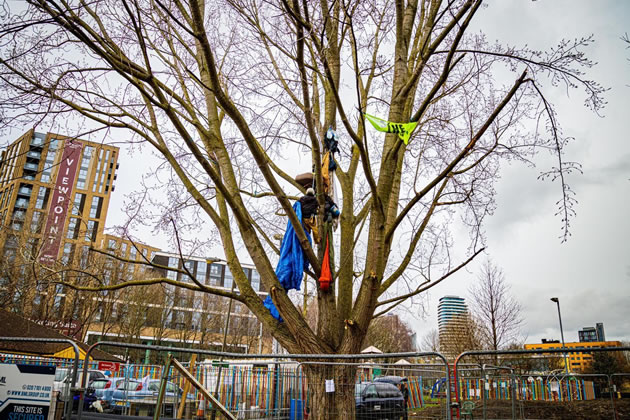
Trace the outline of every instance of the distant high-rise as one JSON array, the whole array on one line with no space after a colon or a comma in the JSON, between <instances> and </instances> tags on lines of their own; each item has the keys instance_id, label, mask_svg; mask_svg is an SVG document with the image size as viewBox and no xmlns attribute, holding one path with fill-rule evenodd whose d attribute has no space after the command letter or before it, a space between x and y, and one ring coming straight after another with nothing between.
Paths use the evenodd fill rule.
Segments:
<instances>
[{"instance_id":1,"label":"distant high-rise","mask_svg":"<svg viewBox=\"0 0 630 420\"><path fill-rule=\"evenodd\" d=\"M464 299L458 296L448 295L439 299L438 312L438 323L440 343L440 350L447 358L452 359L466 347L470 347L471 336L470 332L470 320L467 306Z\"/></svg>"},{"instance_id":2,"label":"distant high-rise","mask_svg":"<svg viewBox=\"0 0 630 420\"><path fill-rule=\"evenodd\" d=\"M585 327L581 330L578 331L579 339L580 342L589 342L606 341L605 339L604 328L603 323L597 323L595 327Z\"/></svg>"},{"instance_id":3,"label":"distant high-rise","mask_svg":"<svg viewBox=\"0 0 630 420\"><path fill-rule=\"evenodd\" d=\"M597 337L599 342L600 341L606 341L605 336L603 323L596 323Z\"/></svg>"},{"instance_id":4,"label":"distant high-rise","mask_svg":"<svg viewBox=\"0 0 630 420\"><path fill-rule=\"evenodd\" d=\"M448 322L454 319L468 314L468 310L465 299L457 296L447 295L439 299L438 312L438 326L441 331L445 327Z\"/></svg>"}]
</instances>

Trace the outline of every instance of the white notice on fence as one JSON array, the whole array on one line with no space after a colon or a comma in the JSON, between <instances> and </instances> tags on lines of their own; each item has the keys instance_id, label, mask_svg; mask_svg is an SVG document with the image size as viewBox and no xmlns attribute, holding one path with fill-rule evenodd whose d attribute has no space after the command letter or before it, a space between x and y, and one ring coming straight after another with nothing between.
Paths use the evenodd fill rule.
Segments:
<instances>
[{"instance_id":1,"label":"white notice on fence","mask_svg":"<svg viewBox=\"0 0 630 420\"><path fill-rule=\"evenodd\" d=\"M486 382L485 384L485 388L486 390L490 390L490 383Z\"/></svg>"},{"instance_id":2,"label":"white notice on fence","mask_svg":"<svg viewBox=\"0 0 630 420\"><path fill-rule=\"evenodd\" d=\"M325 388L327 393L330 393L335 392L335 388L334 381L333 379L327 379L325 382Z\"/></svg>"},{"instance_id":3,"label":"white notice on fence","mask_svg":"<svg viewBox=\"0 0 630 420\"><path fill-rule=\"evenodd\" d=\"M559 383L555 381L552 381L550 384L551 391L554 392L558 392L559 390Z\"/></svg>"},{"instance_id":4,"label":"white notice on fence","mask_svg":"<svg viewBox=\"0 0 630 420\"><path fill-rule=\"evenodd\" d=\"M480 397L480 389L476 389L475 391L476 397Z\"/></svg>"}]
</instances>

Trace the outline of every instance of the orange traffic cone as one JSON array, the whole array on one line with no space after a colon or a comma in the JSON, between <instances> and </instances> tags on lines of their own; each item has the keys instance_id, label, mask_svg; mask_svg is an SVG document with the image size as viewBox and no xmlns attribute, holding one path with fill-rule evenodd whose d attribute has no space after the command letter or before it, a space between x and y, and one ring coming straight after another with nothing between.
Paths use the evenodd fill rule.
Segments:
<instances>
[{"instance_id":1,"label":"orange traffic cone","mask_svg":"<svg viewBox=\"0 0 630 420\"><path fill-rule=\"evenodd\" d=\"M205 418L204 412L205 410L205 400L203 394L200 393L200 397L199 404L197 410L196 417L201 419Z\"/></svg>"}]
</instances>

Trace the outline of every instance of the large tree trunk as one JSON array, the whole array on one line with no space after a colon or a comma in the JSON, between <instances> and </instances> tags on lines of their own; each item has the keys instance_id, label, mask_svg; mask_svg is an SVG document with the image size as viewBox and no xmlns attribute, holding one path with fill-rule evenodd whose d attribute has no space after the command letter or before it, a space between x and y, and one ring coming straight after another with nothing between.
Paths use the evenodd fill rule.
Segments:
<instances>
[{"instance_id":1,"label":"large tree trunk","mask_svg":"<svg viewBox=\"0 0 630 420\"><path fill-rule=\"evenodd\" d=\"M355 418L355 398L354 394L356 371L356 366L351 366L339 364L327 364L307 364L303 365L307 380L307 388L309 397L308 406L309 413L308 420L322 420L345 419L350 420ZM334 392L326 392L326 380L334 380Z\"/></svg>"}]
</instances>

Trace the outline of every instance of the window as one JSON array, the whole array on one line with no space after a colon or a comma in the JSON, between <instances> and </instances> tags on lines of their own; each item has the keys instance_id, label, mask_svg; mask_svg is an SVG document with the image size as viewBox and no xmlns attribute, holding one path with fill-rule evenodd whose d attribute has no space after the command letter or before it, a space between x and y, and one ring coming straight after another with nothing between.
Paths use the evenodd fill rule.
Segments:
<instances>
[{"instance_id":1,"label":"window","mask_svg":"<svg viewBox=\"0 0 630 420\"><path fill-rule=\"evenodd\" d=\"M251 283L252 288L256 291L259 291L260 289L260 276L257 270L252 270Z\"/></svg>"},{"instance_id":2,"label":"window","mask_svg":"<svg viewBox=\"0 0 630 420\"><path fill-rule=\"evenodd\" d=\"M31 140L30 145L37 146L42 146L44 142L44 137L42 133L34 133L34 134Z\"/></svg>"},{"instance_id":3,"label":"window","mask_svg":"<svg viewBox=\"0 0 630 420\"><path fill-rule=\"evenodd\" d=\"M82 248L80 264L82 268L85 268L87 266L89 254L89 246L83 246Z\"/></svg>"},{"instance_id":4,"label":"window","mask_svg":"<svg viewBox=\"0 0 630 420\"><path fill-rule=\"evenodd\" d=\"M111 285L112 273L111 269L107 268L105 269L104 270L104 284L107 285ZM108 291L106 290L102 292L103 295L107 295L108 293Z\"/></svg>"},{"instance_id":5,"label":"window","mask_svg":"<svg viewBox=\"0 0 630 420\"><path fill-rule=\"evenodd\" d=\"M229 288L231 288L233 283L233 278L230 270L226 265L225 269L224 282L224 287Z\"/></svg>"},{"instance_id":6,"label":"window","mask_svg":"<svg viewBox=\"0 0 630 420\"><path fill-rule=\"evenodd\" d=\"M85 198L86 198L85 194L79 193L75 193L75 196L73 204L71 213L74 215L82 215L84 208L85 202Z\"/></svg>"},{"instance_id":7,"label":"window","mask_svg":"<svg viewBox=\"0 0 630 420\"><path fill-rule=\"evenodd\" d=\"M73 260L75 245L71 243L65 243L63 251L62 259L62 263L64 264L68 264L69 263Z\"/></svg>"},{"instance_id":8,"label":"window","mask_svg":"<svg viewBox=\"0 0 630 420\"><path fill-rule=\"evenodd\" d=\"M88 170L94 149L94 147L86 146L83 150L82 158L81 163L79 169L79 175L77 181L76 188L84 190L86 189L86 184L88 176Z\"/></svg>"},{"instance_id":9,"label":"window","mask_svg":"<svg viewBox=\"0 0 630 420\"><path fill-rule=\"evenodd\" d=\"M15 209L13 212L11 223L11 228L16 231L21 231L23 227L26 213L24 210L19 209Z\"/></svg>"},{"instance_id":10,"label":"window","mask_svg":"<svg viewBox=\"0 0 630 420\"><path fill-rule=\"evenodd\" d=\"M98 229L98 222L91 220L87 222L87 227L84 238L86 242L87 241L94 242L96 239L96 237Z\"/></svg>"},{"instance_id":11,"label":"window","mask_svg":"<svg viewBox=\"0 0 630 420\"><path fill-rule=\"evenodd\" d=\"M114 250L118 247L117 246L116 240L112 239L109 239L108 244L108 249L113 250Z\"/></svg>"},{"instance_id":12,"label":"window","mask_svg":"<svg viewBox=\"0 0 630 420\"><path fill-rule=\"evenodd\" d=\"M202 314L199 312L193 312L191 322L192 322L191 327L191 329L196 330L200 330L201 322L201 318Z\"/></svg>"},{"instance_id":13,"label":"window","mask_svg":"<svg viewBox=\"0 0 630 420\"><path fill-rule=\"evenodd\" d=\"M41 182L47 183L50 182L52 169L54 165L56 155L58 150L59 140L51 140L49 144L47 152L43 170L40 178Z\"/></svg>"},{"instance_id":14,"label":"window","mask_svg":"<svg viewBox=\"0 0 630 420\"><path fill-rule=\"evenodd\" d=\"M222 283L222 278L224 265L215 264L211 264L210 267L210 284L214 286L220 286Z\"/></svg>"},{"instance_id":15,"label":"window","mask_svg":"<svg viewBox=\"0 0 630 420\"><path fill-rule=\"evenodd\" d=\"M373 385L369 385L371 386L368 386L365 392L365 398L378 398L378 393L377 395L376 387Z\"/></svg>"},{"instance_id":16,"label":"window","mask_svg":"<svg viewBox=\"0 0 630 420\"><path fill-rule=\"evenodd\" d=\"M61 295L56 295L54 298L53 309L57 314L61 312L65 300L65 296Z\"/></svg>"},{"instance_id":17,"label":"window","mask_svg":"<svg viewBox=\"0 0 630 420\"><path fill-rule=\"evenodd\" d=\"M71 217L69 221L68 226L66 238L71 239L77 239L78 237L79 231L78 227L80 219L72 217Z\"/></svg>"},{"instance_id":18,"label":"window","mask_svg":"<svg viewBox=\"0 0 630 420\"><path fill-rule=\"evenodd\" d=\"M12 262L15 260L16 254L16 249L12 248L6 248L6 246L5 245L4 256L4 260L7 262ZM2 284L1 281L0 284Z\"/></svg>"},{"instance_id":19,"label":"window","mask_svg":"<svg viewBox=\"0 0 630 420\"><path fill-rule=\"evenodd\" d=\"M104 150L100 149L98 153L98 161L96 164L96 174L93 181L92 187L92 191L95 192L97 191L98 177L99 171L103 170L102 160L103 162L103 154Z\"/></svg>"},{"instance_id":20,"label":"window","mask_svg":"<svg viewBox=\"0 0 630 420\"><path fill-rule=\"evenodd\" d=\"M26 213L25 211L20 209L16 209L13 213L13 219L16 220L24 221Z\"/></svg>"},{"instance_id":21,"label":"window","mask_svg":"<svg viewBox=\"0 0 630 420\"><path fill-rule=\"evenodd\" d=\"M197 262L196 280L205 285L206 277L207 263L202 261L203 262Z\"/></svg>"},{"instance_id":22,"label":"window","mask_svg":"<svg viewBox=\"0 0 630 420\"><path fill-rule=\"evenodd\" d=\"M136 260L137 256L137 249L135 247L131 247L130 250L129 259L132 260Z\"/></svg>"},{"instance_id":23,"label":"window","mask_svg":"<svg viewBox=\"0 0 630 420\"><path fill-rule=\"evenodd\" d=\"M46 207L49 197L50 189L44 187L40 187L37 196L35 207L37 209L43 209Z\"/></svg>"},{"instance_id":24,"label":"window","mask_svg":"<svg viewBox=\"0 0 630 420\"><path fill-rule=\"evenodd\" d=\"M89 217L92 218L100 218L102 206L103 199L102 197L94 196L92 199L92 203L91 205Z\"/></svg>"},{"instance_id":25,"label":"window","mask_svg":"<svg viewBox=\"0 0 630 420\"><path fill-rule=\"evenodd\" d=\"M169 257L168 262L168 267L177 268L179 265L179 261L178 259L173 257Z\"/></svg>"},{"instance_id":26,"label":"window","mask_svg":"<svg viewBox=\"0 0 630 420\"><path fill-rule=\"evenodd\" d=\"M239 333L240 323L240 319L239 317L235 317L230 320L229 331L234 335L238 334Z\"/></svg>"},{"instance_id":27,"label":"window","mask_svg":"<svg viewBox=\"0 0 630 420\"><path fill-rule=\"evenodd\" d=\"M104 162L102 166L100 179L99 182L98 191L102 193L103 191L103 187L105 179L106 173L106 163L109 159L110 154L110 150L107 150L105 154Z\"/></svg>"},{"instance_id":28,"label":"window","mask_svg":"<svg viewBox=\"0 0 630 420\"><path fill-rule=\"evenodd\" d=\"M26 250L28 254L29 252L31 258L36 258L38 250L39 240L40 239L33 237L31 237L27 239L27 245Z\"/></svg>"}]
</instances>

